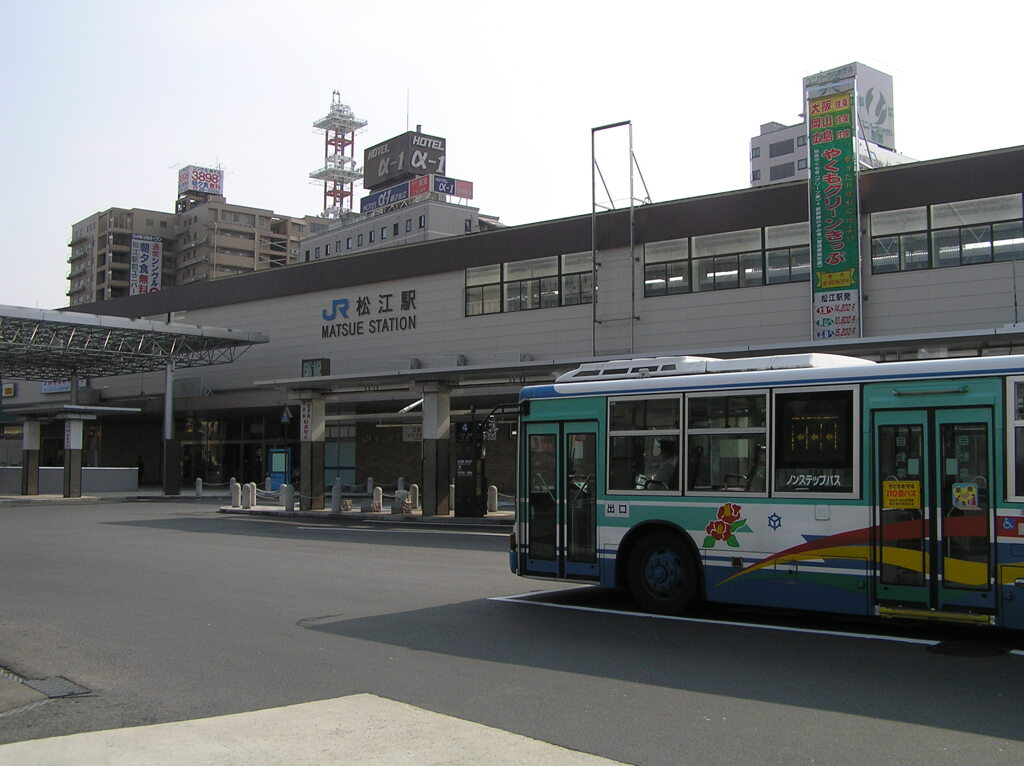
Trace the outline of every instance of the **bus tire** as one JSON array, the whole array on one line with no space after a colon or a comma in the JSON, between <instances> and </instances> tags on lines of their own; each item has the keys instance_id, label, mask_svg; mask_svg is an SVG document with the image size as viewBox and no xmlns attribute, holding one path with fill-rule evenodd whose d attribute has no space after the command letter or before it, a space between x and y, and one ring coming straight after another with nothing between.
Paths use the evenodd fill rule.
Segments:
<instances>
[{"instance_id":1,"label":"bus tire","mask_svg":"<svg viewBox=\"0 0 1024 766\"><path fill-rule=\"evenodd\" d=\"M661 614L679 614L692 604L698 592L698 575L697 566L690 548L679 536L663 532L656 532L640 540L630 555L628 566L628 586L635 601L645 610Z\"/></svg>"}]
</instances>

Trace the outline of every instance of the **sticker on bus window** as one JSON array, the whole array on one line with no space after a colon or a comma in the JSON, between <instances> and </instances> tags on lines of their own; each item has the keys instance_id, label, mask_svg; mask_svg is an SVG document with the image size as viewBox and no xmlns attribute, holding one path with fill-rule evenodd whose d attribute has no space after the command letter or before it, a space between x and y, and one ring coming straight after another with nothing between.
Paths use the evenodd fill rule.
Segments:
<instances>
[{"instance_id":1,"label":"sticker on bus window","mask_svg":"<svg viewBox=\"0 0 1024 766\"><path fill-rule=\"evenodd\" d=\"M629 518L630 514L630 504L627 502L612 502L610 501L605 503L605 517L625 518Z\"/></svg>"},{"instance_id":2,"label":"sticker on bus window","mask_svg":"<svg viewBox=\"0 0 1024 766\"><path fill-rule=\"evenodd\" d=\"M952 501L955 509L964 510L979 510L978 501L978 485L975 483L953 483L952 488L953 497Z\"/></svg>"},{"instance_id":3,"label":"sticker on bus window","mask_svg":"<svg viewBox=\"0 0 1024 766\"><path fill-rule=\"evenodd\" d=\"M901 481L885 480L883 484L883 507L889 509L911 509L915 510L921 508L921 481Z\"/></svg>"}]
</instances>

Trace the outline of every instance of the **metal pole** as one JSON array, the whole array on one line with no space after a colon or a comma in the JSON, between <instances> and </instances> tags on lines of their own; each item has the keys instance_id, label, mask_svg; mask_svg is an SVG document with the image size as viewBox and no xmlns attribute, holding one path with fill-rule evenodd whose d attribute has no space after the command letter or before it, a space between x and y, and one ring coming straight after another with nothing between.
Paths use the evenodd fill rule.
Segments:
<instances>
[{"instance_id":1,"label":"metal pole","mask_svg":"<svg viewBox=\"0 0 1024 766\"><path fill-rule=\"evenodd\" d=\"M630 291L631 295L631 309L629 321L630 327L630 352L635 353L636 291L636 259L634 250L635 236L635 203L634 180L633 141L633 127L631 121L628 122L629 144L629 187L630 203L629 226L629 246L631 277Z\"/></svg>"},{"instance_id":2,"label":"metal pole","mask_svg":"<svg viewBox=\"0 0 1024 766\"><path fill-rule=\"evenodd\" d=\"M165 495L179 495L181 490L181 468L182 464L180 447L174 436L174 401L173 394L174 364L173 359L169 359L166 365L164 406L163 443L163 489Z\"/></svg>"},{"instance_id":3,"label":"metal pole","mask_svg":"<svg viewBox=\"0 0 1024 766\"><path fill-rule=\"evenodd\" d=\"M167 362L165 374L164 418L163 425L163 440L168 441L174 439L173 394L174 366L173 360Z\"/></svg>"},{"instance_id":4,"label":"metal pole","mask_svg":"<svg viewBox=\"0 0 1024 766\"><path fill-rule=\"evenodd\" d=\"M591 138L591 164L592 186L592 217L591 224L592 246L592 278L591 282L592 296L592 356L596 356L597 298L597 270L596 225L597 217L596 194L596 147L595 138L597 129L592 129Z\"/></svg>"}]
</instances>

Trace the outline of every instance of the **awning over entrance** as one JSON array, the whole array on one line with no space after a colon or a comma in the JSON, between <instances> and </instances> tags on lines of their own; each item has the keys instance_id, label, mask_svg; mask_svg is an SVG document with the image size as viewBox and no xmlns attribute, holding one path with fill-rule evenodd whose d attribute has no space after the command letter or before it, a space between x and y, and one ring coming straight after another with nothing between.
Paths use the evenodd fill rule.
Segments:
<instances>
[{"instance_id":1,"label":"awning over entrance","mask_svg":"<svg viewBox=\"0 0 1024 766\"><path fill-rule=\"evenodd\" d=\"M263 334L190 325L9 306L0 306L0 377L27 380L67 380L72 376L97 377L163 370L172 360L176 369L230 363L249 346L269 342Z\"/></svg>"},{"instance_id":2,"label":"awning over entrance","mask_svg":"<svg viewBox=\"0 0 1024 766\"><path fill-rule=\"evenodd\" d=\"M70 381L70 405L11 408L26 421L23 443L22 494L38 494L39 420L54 417L66 420L64 483L65 497L81 496L82 442L82 420L94 419L102 408L77 406L77 381L82 378L111 376L165 370L167 375L164 426L164 489L166 494L179 494L178 464L180 451L173 437L172 370L229 363L250 346L270 341L263 334L175 323L6 306L0 306L0 378L41 381ZM116 410L104 407L106 415Z\"/></svg>"}]
</instances>

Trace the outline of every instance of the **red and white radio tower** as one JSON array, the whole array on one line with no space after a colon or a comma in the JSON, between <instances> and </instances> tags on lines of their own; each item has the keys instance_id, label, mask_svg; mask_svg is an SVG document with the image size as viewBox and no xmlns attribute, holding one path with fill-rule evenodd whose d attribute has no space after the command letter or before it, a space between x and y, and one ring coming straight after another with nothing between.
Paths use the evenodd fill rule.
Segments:
<instances>
[{"instance_id":1,"label":"red and white radio tower","mask_svg":"<svg viewBox=\"0 0 1024 766\"><path fill-rule=\"evenodd\" d=\"M324 217L339 218L351 211L353 199L353 184L363 178L362 169L356 167L355 152L355 135L367 125L367 121L355 117L350 107L340 102L340 93L334 90L329 114L313 123L314 130L324 132L324 166L309 174L310 178L318 182L323 182Z\"/></svg>"}]
</instances>

